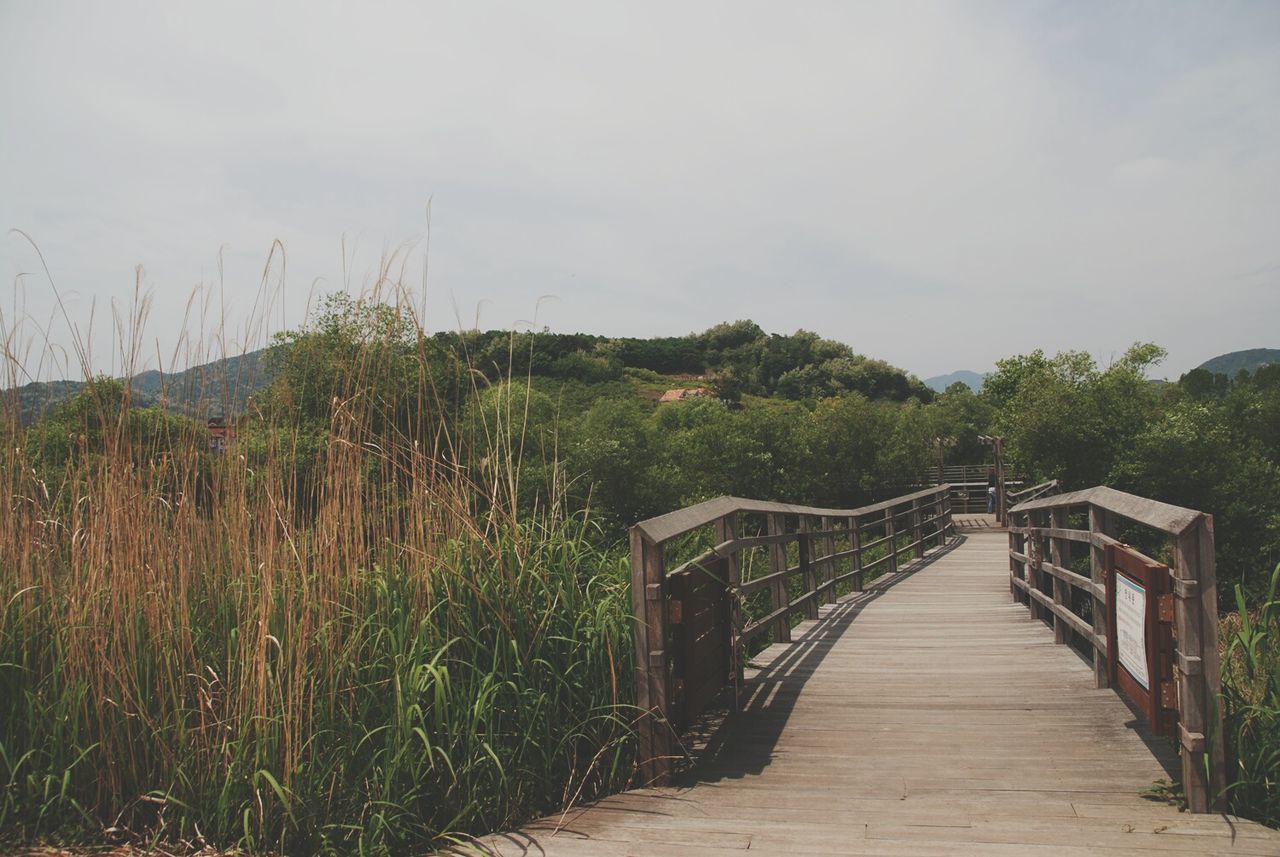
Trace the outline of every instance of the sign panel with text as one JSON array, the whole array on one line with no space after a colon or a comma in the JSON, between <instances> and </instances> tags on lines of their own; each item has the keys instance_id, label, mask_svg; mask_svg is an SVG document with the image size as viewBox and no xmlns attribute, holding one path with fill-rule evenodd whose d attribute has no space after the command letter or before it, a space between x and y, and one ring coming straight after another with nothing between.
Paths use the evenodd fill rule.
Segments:
<instances>
[{"instance_id":1,"label":"sign panel with text","mask_svg":"<svg viewBox=\"0 0 1280 857\"><path fill-rule=\"evenodd\" d=\"M1159 601L1171 598L1171 575L1168 567L1124 545L1107 545L1105 560L1108 672L1111 685L1129 698L1146 716L1156 734L1171 735L1176 718L1173 667L1172 624L1161 620Z\"/></svg>"},{"instance_id":2,"label":"sign panel with text","mask_svg":"<svg viewBox=\"0 0 1280 857\"><path fill-rule=\"evenodd\" d=\"M1146 588L1123 574L1117 574L1115 590L1115 618L1118 658L1122 667L1146 690L1150 691L1150 685L1146 643Z\"/></svg>"}]
</instances>

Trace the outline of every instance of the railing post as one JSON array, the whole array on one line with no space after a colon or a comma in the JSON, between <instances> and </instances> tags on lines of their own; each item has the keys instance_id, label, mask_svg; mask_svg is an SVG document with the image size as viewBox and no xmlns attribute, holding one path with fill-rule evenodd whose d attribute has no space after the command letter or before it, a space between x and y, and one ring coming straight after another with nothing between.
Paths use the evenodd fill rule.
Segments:
<instances>
[{"instance_id":1,"label":"railing post","mask_svg":"<svg viewBox=\"0 0 1280 857\"><path fill-rule=\"evenodd\" d=\"M1050 563L1060 568L1068 568L1070 561L1069 544L1063 539L1049 536ZM1052 580L1053 601L1055 605L1065 610L1070 610L1071 597L1069 584L1054 574ZM1071 629L1067 622L1055 612L1053 618L1054 635L1055 643L1062 644L1070 642ZM1051 510L1050 525L1056 529L1067 529L1068 511L1065 507L1056 507Z\"/></svg>"},{"instance_id":2,"label":"railing post","mask_svg":"<svg viewBox=\"0 0 1280 857\"><path fill-rule=\"evenodd\" d=\"M1018 525L1018 521L1012 515L1008 526L1009 558L1009 569L1010 579L1009 586L1011 594L1015 601L1022 602L1021 592L1014 582L1015 578L1021 579L1021 573L1019 567L1022 563L1012 555L1016 552L1025 555L1025 537L1014 532L1014 527ZM1025 513L1018 513L1021 517L1025 518Z\"/></svg>"},{"instance_id":3,"label":"railing post","mask_svg":"<svg viewBox=\"0 0 1280 857\"><path fill-rule=\"evenodd\" d=\"M852 579L852 592L864 592L864 582L863 563L861 550L861 528L859 518L852 515L849 519L850 535L850 548L852 552L852 564L851 569L854 573Z\"/></svg>"},{"instance_id":4,"label":"railing post","mask_svg":"<svg viewBox=\"0 0 1280 857\"><path fill-rule=\"evenodd\" d=\"M896 574L898 570L898 561L896 539L896 522L893 507L889 506L885 511L885 521L887 544L890 558L889 565L889 570L891 574Z\"/></svg>"},{"instance_id":5,"label":"railing post","mask_svg":"<svg viewBox=\"0 0 1280 857\"><path fill-rule=\"evenodd\" d=\"M933 522L935 529L935 535L937 540L936 547L940 548L946 543L946 522L944 514L944 497L946 490L941 489L934 495L932 507L933 518Z\"/></svg>"},{"instance_id":6,"label":"railing post","mask_svg":"<svg viewBox=\"0 0 1280 857\"><path fill-rule=\"evenodd\" d=\"M951 490L949 488L941 493L941 499L943 511L945 517L943 523L944 542L955 536L954 525L954 517L951 499Z\"/></svg>"},{"instance_id":7,"label":"railing post","mask_svg":"<svg viewBox=\"0 0 1280 857\"><path fill-rule=\"evenodd\" d=\"M773 624L773 642L791 642L789 615L790 611L785 609L789 602L787 576L783 573L770 586L772 610L784 609ZM785 572L787 568L787 552L785 543L779 541L769 545L770 573ZM785 532L785 519L781 513L768 513L767 518L768 535L781 537Z\"/></svg>"},{"instance_id":8,"label":"railing post","mask_svg":"<svg viewBox=\"0 0 1280 857\"><path fill-rule=\"evenodd\" d=\"M635 678L637 706L644 712L637 726L640 781L643 785L664 784L669 780L672 764L672 734L668 719L668 701L669 697L666 640L667 633L666 596L663 547L648 540L639 528L633 527L630 532L636 668Z\"/></svg>"},{"instance_id":9,"label":"railing post","mask_svg":"<svg viewBox=\"0 0 1280 857\"><path fill-rule=\"evenodd\" d=\"M1092 542L1090 552L1090 562L1091 578L1095 588L1092 598L1092 614L1093 630L1098 640L1108 640L1108 617L1104 591L1105 581L1105 546ZM1092 534L1114 536L1114 516L1109 512L1091 504L1089 508L1089 529ZM1107 656L1095 646L1093 661L1096 688L1109 688Z\"/></svg>"},{"instance_id":10,"label":"railing post","mask_svg":"<svg viewBox=\"0 0 1280 857\"><path fill-rule=\"evenodd\" d=\"M916 559L921 559L924 555L922 516L922 512L919 500L917 499L912 501L911 509L912 513L912 540L915 545L913 551Z\"/></svg>"},{"instance_id":11,"label":"railing post","mask_svg":"<svg viewBox=\"0 0 1280 857\"><path fill-rule=\"evenodd\" d=\"M1028 605L1030 613L1033 619L1040 620L1044 619L1044 609L1038 600L1031 595L1031 589L1039 591L1040 587L1040 578L1039 565L1043 555L1043 548L1041 540L1041 534L1034 531L1041 527L1040 513L1037 509L1027 513L1027 530L1024 553L1028 558L1025 568L1026 581L1028 585Z\"/></svg>"},{"instance_id":12,"label":"railing post","mask_svg":"<svg viewBox=\"0 0 1280 857\"><path fill-rule=\"evenodd\" d=\"M741 607L738 591L741 581L741 550L733 550L726 559L726 581L729 604L730 648L730 665L731 679L734 688L733 699L735 711L741 709L741 691L744 681L744 658L739 638L743 626L742 622ZM735 512L716 520L715 527L717 545L736 539L739 533L738 518Z\"/></svg>"},{"instance_id":13,"label":"railing post","mask_svg":"<svg viewBox=\"0 0 1280 857\"><path fill-rule=\"evenodd\" d=\"M821 539L825 557L823 564L826 570L824 577L825 595L823 601L829 604L836 601L835 584L832 582L838 573L838 562L833 558L836 551L836 543L834 531L835 525L835 518L830 516L822 516L821 525L826 534Z\"/></svg>"},{"instance_id":14,"label":"railing post","mask_svg":"<svg viewBox=\"0 0 1280 857\"><path fill-rule=\"evenodd\" d=\"M1002 437L993 438L996 472L996 511L998 524L1006 527L1008 523L1008 501L1006 487L1003 441Z\"/></svg>"},{"instance_id":15,"label":"railing post","mask_svg":"<svg viewBox=\"0 0 1280 857\"><path fill-rule=\"evenodd\" d=\"M809 517L802 514L799 518L798 550L799 562L799 573L803 582L805 599L803 611L806 619L818 619L818 606L816 597L817 583L815 571L813 566Z\"/></svg>"},{"instance_id":16,"label":"railing post","mask_svg":"<svg viewBox=\"0 0 1280 857\"><path fill-rule=\"evenodd\" d=\"M1208 812L1220 805L1225 783L1225 763L1221 713L1218 704L1221 687L1217 632L1216 568L1212 517L1203 513L1199 520L1174 540L1174 602L1178 654L1180 735L1183 785L1189 811ZM1207 752L1210 764L1204 764Z\"/></svg>"}]
</instances>

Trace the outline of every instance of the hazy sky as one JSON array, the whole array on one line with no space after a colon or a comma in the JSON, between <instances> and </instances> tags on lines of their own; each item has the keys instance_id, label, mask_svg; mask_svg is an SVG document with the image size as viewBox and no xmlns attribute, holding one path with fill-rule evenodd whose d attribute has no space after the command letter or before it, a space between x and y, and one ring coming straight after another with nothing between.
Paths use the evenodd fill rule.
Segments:
<instances>
[{"instance_id":1,"label":"hazy sky","mask_svg":"<svg viewBox=\"0 0 1280 857\"><path fill-rule=\"evenodd\" d=\"M228 350L262 343L248 322L299 324L310 293L370 286L385 254L397 254L395 273L423 297L428 328L536 326L614 335L677 335L745 317L776 333L808 328L925 376L991 366L996 359L1035 348L1089 350L1105 362L1136 340L1158 341L1171 353L1160 374L1175 375L1220 352L1280 343L1280 3L693 2L102 4L0 2L0 229L21 228L40 246L72 322L83 327L96 300L95 368L111 369L109 307L132 302L138 264L153 303L142 363L170 362L193 291L225 325ZM0 234L1 313L34 375L61 374L39 360L44 329L57 348L70 340L35 252L20 234ZM277 238L288 259L281 296L278 264L269 279L270 311L255 308L265 263Z\"/></svg>"}]
</instances>

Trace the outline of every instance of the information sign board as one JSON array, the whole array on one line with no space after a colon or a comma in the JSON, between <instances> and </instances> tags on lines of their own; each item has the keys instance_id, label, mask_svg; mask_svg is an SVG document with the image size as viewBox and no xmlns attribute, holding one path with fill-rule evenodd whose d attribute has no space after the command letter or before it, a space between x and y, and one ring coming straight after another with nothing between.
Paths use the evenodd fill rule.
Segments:
<instances>
[{"instance_id":1,"label":"information sign board","mask_svg":"<svg viewBox=\"0 0 1280 857\"><path fill-rule=\"evenodd\" d=\"M1120 664L1145 690L1150 691L1150 683L1146 642L1146 588L1123 574L1117 574L1115 592L1115 614L1117 653Z\"/></svg>"},{"instance_id":2,"label":"information sign board","mask_svg":"<svg viewBox=\"0 0 1280 857\"><path fill-rule=\"evenodd\" d=\"M1112 686L1129 698L1145 713L1155 734L1172 734L1176 713L1173 709L1174 687L1172 626L1160 618L1160 601L1171 597L1171 575L1168 567L1123 545L1111 544L1105 550L1108 674Z\"/></svg>"}]
</instances>

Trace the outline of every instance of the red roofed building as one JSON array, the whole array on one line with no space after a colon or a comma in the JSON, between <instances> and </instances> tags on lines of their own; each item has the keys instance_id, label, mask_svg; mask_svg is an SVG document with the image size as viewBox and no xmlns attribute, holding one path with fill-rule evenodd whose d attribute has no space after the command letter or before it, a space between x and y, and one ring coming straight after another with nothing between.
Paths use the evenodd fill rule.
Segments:
<instances>
[{"instance_id":1,"label":"red roofed building","mask_svg":"<svg viewBox=\"0 0 1280 857\"><path fill-rule=\"evenodd\" d=\"M224 452L236 440L236 429L232 426L228 426L224 418L220 417L210 417L208 421L209 443L210 450L216 453Z\"/></svg>"}]
</instances>

